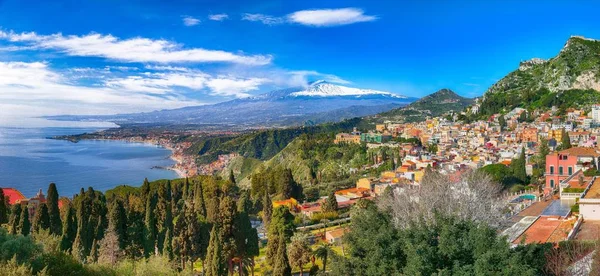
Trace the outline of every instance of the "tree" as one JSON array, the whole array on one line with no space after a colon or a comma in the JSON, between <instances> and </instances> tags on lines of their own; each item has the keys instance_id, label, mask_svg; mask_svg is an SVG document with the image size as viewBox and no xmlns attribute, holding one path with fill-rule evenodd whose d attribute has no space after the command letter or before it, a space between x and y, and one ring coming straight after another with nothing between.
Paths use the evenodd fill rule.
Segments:
<instances>
[{"instance_id":1,"label":"tree","mask_svg":"<svg viewBox=\"0 0 600 276\"><path fill-rule=\"evenodd\" d=\"M62 251L70 251L73 245L73 243L77 234L77 224L74 209L73 211L73 206L69 203L66 211L65 220L63 221L62 232L60 247Z\"/></svg>"},{"instance_id":2,"label":"tree","mask_svg":"<svg viewBox=\"0 0 600 276\"><path fill-rule=\"evenodd\" d=\"M56 235L62 235L62 225L61 218L58 201L59 201L59 197L57 189L55 183L50 183L48 188L47 195L47 199L46 204L48 208L49 218L50 229L50 233Z\"/></svg>"},{"instance_id":3,"label":"tree","mask_svg":"<svg viewBox=\"0 0 600 276\"><path fill-rule=\"evenodd\" d=\"M29 218L29 212L27 207L23 208L22 207L20 218L18 229L19 229L19 233L25 236L29 235L31 228L31 224Z\"/></svg>"},{"instance_id":4,"label":"tree","mask_svg":"<svg viewBox=\"0 0 600 276\"><path fill-rule=\"evenodd\" d=\"M504 115L500 115L500 118L499 116L498 121L501 131L504 131L507 125Z\"/></svg>"},{"instance_id":5,"label":"tree","mask_svg":"<svg viewBox=\"0 0 600 276\"><path fill-rule=\"evenodd\" d=\"M560 148L561 150L570 149L572 146L570 141L570 137L565 129L563 127L561 135L561 143Z\"/></svg>"},{"instance_id":6,"label":"tree","mask_svg":"<svg viewBox=\"0 0 600 276\"><path fill-rule=\"evenodd\" d=\"M12 206L11 213L9 220L10 230L10 234L15 235L18 233L19 226L21 213L22 211L21 204L16 204Z\"/></svg>"},{"instance_id":7,"label":"tree","mask_svg":"<svg viewBox=\"0 0 600 276\"><path fill-rule=\"evenodd\" d=\"M419 189L406 189L401 193L396 194L393 198L383 198L377 202L381 210L389 210L399 228L403 228L420 221L435 221L435 214L452 215L462 219L485 223L493 227L500 227L506 220L503 211L504 205L501 196L502 187L487 174L478 170L463 172L458 179L452 179L447 176L437 172L430 173L427 178L423 178Z\"/></svg>"},{"instance_id":8,"label":"tree","mask_svg":"<svg viewBox=\"0 0 600 276\"><path fill-rule=\"evenodd\" d=\"M288 257L287 254L287 248L285 239L284 235L279 237L277 253L273 262L273 275L290 276L292 275Z\"/></svg>"},{"instance_id":9,"label":"tree","mask_svg":"<svg viewBox=\"0 0 600 276\"><path fill-rule=\"evenodd\" d=\"M523 147L520 154L518 159L514 160L511 164L512 170L513 168L513 173L514 177L520 181L522 183L527 184L526 164L525 149L524 147Z\"/></svg>"},{"instance_id":10,"label":"tree","mask_svg":"<svg viewBox=\"0 0 600 276\"><path fill-rule=\"evenodd\" d=\"M120 199L114 199L111 204L109 212L108 223L108 228L117 237L118 243L120 249L125 249L128 240L127 233L128 229L127 222L127 215L123 203Z\"/></svg>"},{"instance_id":11,"label":"tree","mask_svg":"<svg viewBox=\"0 0 600 276\"><path fill-rule=\"evenodd\" d=\"M539 166L538 166L542 171L543 174L545 172L546 162L546 156L550 153L547 140L543 138L540 138L539 143L538 154L538 158L537 156Z\"/></svg>"},{"instance_id":12,"label":"tree","mask_svg":"<svg viewBox=\"0 0 600 276\"><path fill-rule=\"evenodd\" d=\"M333 190L329 195L328 197L322 205L321 208L323 212L333 212L337 211L338 207L337 199L336 198L335 193Z\"/></svg>"},{"instance_id":13,"label":"tree","mask_svg":"<svg viewBox=\"0 0 600 276\"><path fill-rule=\"evenodd\" d=\"M32 224L34 231L46 230L49 229L50 225L48 208L46 204L42 203L41 203L37 206L36 211L33 220Z\"/></svg>"},{"instance_id":14,"label":"tree","mask_svg":"<svg viewBox=\"0 0 600 276\"><path fill-rule=\"evenodd\" d=\"M169 229L167 229L164 240L163 251L163 255L170 259L174 258L173 257L172 242L172 237L171 230Z\"/></svg>"},{"instance_id":15,"label":"tree","mask_svg":"<svg viewBox=\"0 0 600 276\"><path fill-rule=\"evenodd\" d=\"M144 203L146 202L148 197L150 193L150 184L147 178L145 178L143 184L141 188L140 197L141 195L142 200Z\"/></svg>"},{"instance_id":16,"label":"tree","mask_svg":"<svg viewBox=\"0 0 600 276\"><path fill-rule=\"evenodd\" d=\"M214 224L212 229L210 233L210 238L208 247L207 252L206 261L206 267L205 271L207 276L216 276L227 275L227 268L225 265L225 260L223 260L222 244L220 240L219 234L220 230L218 224Z\"/></svg>"},{"instance_id":17,"label":"tree","mask_svg":"<svg viewBox=\"0 0 600 276\"><path fill-rule=\"evenodd\" d=\"M122 248L119 240L119 236L116 231L114 227L110 227L99 244L98 255L98 262L102 264L108 264L113 267L118 263L123 254Z\"/></svg>"},{"instance_id":18,"label":"tree","mask_svg":"<svg viewBox=\"0 0 600 276\"><path fill-rule=\"evenodd\" d=\"M293 223L294 218L287 207L282 206L273 210L273 215L269 226L268 233L268 240L266 254L268 263L273 266L273 262L277 256L280 245L281 237L286 244L292 236L295 229Z\"/></svg>"},{"instance_id":19,"label":"tree","mask_svg":"<svg viewBox=\"0 0 600 276\"><path fill-rule=\"evenodd\" d=\"M232 169L230 169L229 176L229 181L234 184L236 184L236 182L234 174Z\"/></svg>"},{"instance_id":20,"label":"tree","mask_svg":"<svg viewBox=\"0 0 600 276\"><path fill-rule=\"evenodd\" d=\"M147 258L148 257L153 254L154 254L155 250L157 235L155 212L157 197L155 192L147 197L145 218L144 237L145 237L144 254Z\"/></svg>"},{"instance_id":21,"label":"tree","mask_svg":"<svg viewBox=\"0 0 600 276\"><path fill-rule=\"evenodd\" d=\"M321 259L323 263L323 272L326 272L326 269L328 257L331 251L330 245L327 243L322 243L313 253L313 255L317 258Z\"/></svg>"},{"instance_id":22,"label":"tree","mask_svg":"<svg viewBox=\"0 0 600 276\"><path fill-rule=\"evenodd\" d=\"M0 188L0 224L3 224L8 222L9 220L9 213L8 215L9 208L8 199L5 195L3 191L4 190Z\"/></svg>"},{"instance_id":23,"label":"tree","mask_svg":"<svg viewBox=\"0 0 600 276\"><path fill-rule=\"evenodd\" d=\"M300 275L304 275L303 272L303 266L309 262L310 262L310 259L312 251L308 242L307 241L307 237L303 235L295 235L292 239L287 251L288 255L289 261L290 266L294 266L300 268Z\"/></svg>"},{"instance_id":24,"label":"tree","mask_svg":"<svg viewBox=\"0 0 600 276\"><path fill-rule=\"evenodd\" d=\"M203 187L202 183L196 182L194 182L194 198L193 202L194 204L194 208L201 216L206 217L207 217L207 212L206 205L204 199L204 194Z\"/></svg>"},{"instance_id":25,"label":"tree","mask_svg":"<svg viewBox=\"0 0 600 276\"><path fill-rule=\"evenodd\" d=\"M268 192L266 190L263 199L263 205L262 216L263 222L265 229L269 229L270 222L272 217L273 209L272 202Z\"/></svg>"}]
</instances>

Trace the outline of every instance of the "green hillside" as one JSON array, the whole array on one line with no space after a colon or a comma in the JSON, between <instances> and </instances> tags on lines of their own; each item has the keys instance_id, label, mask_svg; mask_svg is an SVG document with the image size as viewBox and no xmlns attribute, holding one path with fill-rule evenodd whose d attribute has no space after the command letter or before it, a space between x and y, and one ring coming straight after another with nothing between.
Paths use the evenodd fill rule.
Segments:
<instances>
[{"instance_id":1,"label":"green hillside","mask_svg":"<svg viewBox=\"0 0 600 276\"><path fill-rule=\"evenodd\" d=\"M529 109L544 108L555 106L566 108L587 105L600 102L600 97L596 91L600 91L600 41L576 37L571 37L557 56L548 60L534 59L521 63L518 69L512 72L490 87L484 95L480 109L480 114L485 116L500 112L505 112L517 107L521 107Z\"/></svg>"}]
</instances>

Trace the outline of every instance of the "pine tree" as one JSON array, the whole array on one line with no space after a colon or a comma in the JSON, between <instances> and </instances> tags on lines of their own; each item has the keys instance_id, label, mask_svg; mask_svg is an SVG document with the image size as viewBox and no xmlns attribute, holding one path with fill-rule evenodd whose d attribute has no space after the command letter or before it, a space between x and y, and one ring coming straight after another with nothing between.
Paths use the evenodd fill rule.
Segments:
<instances>
[{"instance_id":1,"label":"pine tree","mask_svg":"<svg viewBox=\"0 0 600 276\"><path fill-rule=\"evenodd\" d=\"M307 237L303 235L294 236L287 251L289 259L290 266L294 266L300 268L300 275L304 275L303 270L303 266L309 262L310 262L310 258L312 253L310 246L307 241Z\"/></svg>"},{"instance_id":2,"label":"pine tree","mask_svg":"<svg viewBox=\"0 0 600 276\"><path fill-rule=\"evenodd\" d=\"M291 269L288 258L287 253L287 248L285 238L282 236L279 237L277 253L275 256L275 259L273 263L273 275L291 276Z\"/></svg>"},{"instance_id":3,"label":"pine tree","mask_svg":"<svg viewBox=\"0 0 600 276\"><path fill-rule=\"evenodd\" d=\"M18 229L19 229L19 233L23 235L24 236L28 236L30 232L31 228L31 224L29 218L29 212L27 207L23 208L22 207L20 218Z\"/></svg>"},{"instance_id":4,"label":"pine tree","mask_svg":"<svg viewBox=\"0 0 600 276\"><path fill-rule=\"evenodd\" d=\"M104 264L108 264L114 267L118 262L123 254L123 251L120 245L119 238L115 230L113 229L109 229L103 239L99 242L98 251L98 262Z\"/></svg>"},{"instance_id":5,"label":"pine tree","mask_svg":"<svg viewBox=\"0 0 600 276\"><path fill-rule=\"evenodd\" d=\"M36 210L32 223L34 231L46 230L50 228L50 224L48 207L45 203L41 203L37 206Z\"/></svg>"},{"instance_id":6,"label":"pine tree","mask_svg":"<svg viewBox=\"0 0 600 276\"><path fill-rule=\"evenodd\" d=\"M62 225L60 212L58 203L59 199L57 188L55 183L50 183L47 193L47 200L46 204L48 208L50 228L50 233L56 235L62 235Z\"/></svg>"},{"instance_id":7,"label":"pine tree","mask_svg":"<svg viewBox=\"0 0 600 276\"><path fill-rule=\"evenodd\" d=\"M8 222L9 216L8 212L9 210L8 198L5 195L3 191L4 190L0 188L0 224L3 224Z\"/></svg>"},{"instance_id":8,"label":"pine tree","mask_svg":"<svg viewBox=\"0 0 600 276\"><path fill-rule=\"evenodd\" d=\"M75 213L71 204L66 207L67 208L65 217L62 228L63 230L61 240L60 247L62 251L70 251L73 245L73 243L77 234L77 224L75 216Z\"/></svg>"},{"instance_id":9,"label":"pine tree","mask_svg":"<svg viewBox=\"0 0 600 276\"><path fill-rule=\"evenodd\" d=\"M265 194L263 200L263 206L262 215L263 223L266 230L267 228L268 230L271 219L273 211L273 208L271 199L267 191L265 191Z\"/></svg>"},{"instance_id":10,"label":"pine tree","mask_svg":"<svg viewBox=\"0 0 600 276\"><path fill-rule=\"evenodd\" d=\"M15 235L18 233L19 226L21 213L22 211L21 204L16 204L12 206L11 214L9 219L10 229L10 234Z\"/></svg>"}]
</instances>

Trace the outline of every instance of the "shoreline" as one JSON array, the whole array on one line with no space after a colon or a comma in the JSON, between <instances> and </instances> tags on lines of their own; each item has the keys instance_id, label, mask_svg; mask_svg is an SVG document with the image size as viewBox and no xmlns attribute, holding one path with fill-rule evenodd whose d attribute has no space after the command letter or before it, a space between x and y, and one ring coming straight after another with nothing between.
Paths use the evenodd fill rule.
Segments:
<instances>
[{"instance_id":1,"label":"shoreline","mask_svg":"<svg viewBox=\"0 0 600 276\"><path fill-rule=\"evenodd\" d=\"M81 140L96 141L119 141L129 143L136 143L160 147L166 149L170 151L169 159L174 160L175 164L166 167L162 166L153 166L152 169L160 169L173 171L177 174L178 178L185 178L190 175L179 168L184 166L184 160L177 157L178 154L176 149L170 145L158 143L151 140L124 138L117 138L113 139L109 138L86 138L74 140L68 138L71 135L66 135L68 136L46 137L49 139L69 141L69 142L76 143Z\"/></svg>"}]
</instances>

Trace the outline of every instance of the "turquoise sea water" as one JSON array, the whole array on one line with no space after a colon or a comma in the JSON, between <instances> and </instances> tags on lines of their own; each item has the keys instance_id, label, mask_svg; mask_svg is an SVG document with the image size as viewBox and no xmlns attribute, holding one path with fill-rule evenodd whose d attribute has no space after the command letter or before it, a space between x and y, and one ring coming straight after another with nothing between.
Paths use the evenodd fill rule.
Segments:
<instances>
[{"instance_id":1,"label":"turquoise sea water","mask_svg":"<svg viewBox=\"0 0 600 276\"><path fill-rule=\"evenodd\" d=\"M26 197L33 196L40 188L46 193L49 182L56 182L60 196L70 196L79 192L80 188L90 186L97 190L104 191L121 184L140 186L146 176L149 180L177 178L177 174L173 171L161 169L153 169L154 166L168 167L175 163L169 158L171 151L160 147L146 144L117 141L82 141L75 143L59 140L46 139L52 136L92 132L98 129L70 128L0 128L0 187L11 187L19 189Z\"/></svg>"}]
</instances>

